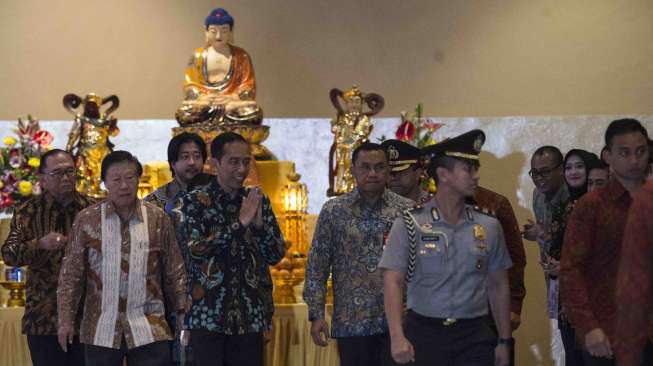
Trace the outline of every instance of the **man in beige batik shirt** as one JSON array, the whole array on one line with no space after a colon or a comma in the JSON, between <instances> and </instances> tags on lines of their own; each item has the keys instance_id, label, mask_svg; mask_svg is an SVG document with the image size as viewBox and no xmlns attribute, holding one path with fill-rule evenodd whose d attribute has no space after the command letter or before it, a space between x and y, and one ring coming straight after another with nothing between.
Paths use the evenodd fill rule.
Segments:
<instances>
[{"instance_id":1,"label":"man in beige batik shirt","mask_svg":"<svg viewBox=\"0 0 653 366\"><path fill-rule=\"evenodd\" d=\"M136 194L142 167L136 158L126 151L117 151L108 155L102 163L102 179L108 191L107 200L80 212L75 221L60 272L58 294L59 327L58 334L60 346L66 349L73 335L73 323L82 294L86 291L79 339L85 346L87 365L121 365L126 357L129 366L170 364L169 342L173 337L165 318L164 293L171 297L168 301L182 318L186 303L186 274L172 224L168 216L156 206L140 201Z\"/></svg>"}]
</instances>

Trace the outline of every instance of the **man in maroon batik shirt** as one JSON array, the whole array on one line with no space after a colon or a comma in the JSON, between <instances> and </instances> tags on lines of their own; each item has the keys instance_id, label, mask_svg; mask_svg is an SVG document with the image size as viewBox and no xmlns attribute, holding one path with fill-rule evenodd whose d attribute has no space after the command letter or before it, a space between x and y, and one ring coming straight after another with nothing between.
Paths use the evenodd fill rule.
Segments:
<instances>
[{"instance_id":1,"label":"man in maroon batik shirt","mask_svg":"<svg viewBox=\"0 0 653 366\"><path fill-rule=\"evenodd\" d=\"M620 366L630 366L649 365L653 364L653 323L649 316L653 311L653 215L653 181L649 181L637 194L634 198L629 213L624 236L622 253L618 272L616 302L617 306L616 349L617 360Z\"/></svg>"},{"instance_id":2,"label":"man in maroon batik shirt","mask_svg":"<svg viewBox=\"0 0 653 366\"><path fill-rule=\"evenodd\" d=\"M632 200L632 196L643 184L648 162L648 133L638 120L630 119L620 119L612 122L606 130L605 141L608 148L606 155L612 171L612 177L607 185L585 195L579 200L570 216L565 236L561 258L560 279L560 300L573 326L577 331L577 337L583 349L583 357L585 365L614 365L613 347L617 341L615 334L616 309L615 298L617 273L626 219Z\"/></svg>"}]
</instances>

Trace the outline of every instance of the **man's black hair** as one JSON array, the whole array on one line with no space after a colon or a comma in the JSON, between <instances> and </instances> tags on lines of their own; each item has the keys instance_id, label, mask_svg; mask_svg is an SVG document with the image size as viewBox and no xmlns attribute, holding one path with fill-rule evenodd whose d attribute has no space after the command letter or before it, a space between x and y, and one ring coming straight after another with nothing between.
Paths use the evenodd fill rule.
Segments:
<instances>
[{"instance_id":1,"label":"man's black hair","mask_svg":"<svg viewBox=\"0 0 653 366\"><path fill-rule=\"evenodd\" d=\"M188 143L194 143L199 150L202 156L202 163L206 162L207 157L207 153L206 144L202 138L198 135L194 133L184 132L176 136L171 139L168 145L167 152L168 161L173 178L175 174L172 165L179 160L179 154L181 149L181 145Z\"/></svg>"},{"instance_id":2,"label":"man's black hair","mask_svg":"<svg viewBox=\"0 0 653 366\"><path fill-rule=\"evenodd\" d=\"M388 160L386 151L383 147L382 145L375 143L369 142L365 142L355 148L352 154L352 164L353 166L358 158L359 153L365 151L382 151L386 159L386 161Z\"/></svg>"},{"instance_id":3,"label":"man's black hair","mask_svg":"<svg viewBox=\"0 0 653 366\"><path fill-rule=\"evenodd\" d=\"M241 142L247 144L249 147L249 144L246 139L242 136L236 133L232 132L224 132L212 140L211 147L211 156L216 159L220 160L224 154L224 148L226 144L234 142Z\"/></svg>"},{"instance_id":4,"label":"man's black hair","mask_svg":"<svg viewBox=\"0 0 653 366\"><path fill-rule=\"evenodd\" d=\"M606 130L605 135L605 143L608 148L611 149L614 137L630 133L640 133L648 140L648 134L646 129L642 126L641 122L635 119L629 118L625 118L612 121Z\"/></svg>"},{"instance_id":5,"label":"man's black hair","mask_svg":"<svg viewBox=\"0 0 653 366\"><path fill-rule=\"evenodd\" d=\"M538 156L544 155L547 151L548 152L553 156L555 160L554 162L556 165L561 164L562 164L564 158L562 153L557 147L549 145L539 147L533 154L533 157Z\"/></svg>"},{"instance_id":6,"label":"man's black hair","mask_svg":"<svg viewBox=\"0 0 653 366\"><path fill-rule=\"evenodd\" d=\"M123 162L129 162L135 165L137 170L137 174L139 178L141 177L143 170L142 166L138 159L130 153L126 151L118 150L119 151L114 151L107 155L103 160L101 166L101 177L102 181L105 181L107 172L111 165Z\"/></svg>"},{"instance_id":7,"label":"man's black hair","mask_svg":"<svg viewBox=\"0 0 653 366\"><path fill-rule=\"evenodd\" d=\"M435 180L436 184L439 183L439 179L437 176L437 168L444 168L451 172L454 169L456 162L461 162L467 165L475 166L478 169L480 166L480 160L475 160L459 158L443 155L431 159L430 162L426 168L427 174Z\"/></svg>"},{"instance_id":8,"label":"man's black hair","mask_svg":"<svg viewBox=\"0 0 653 366\"><path fill-rule=\"evenodd\" d=\"M44 169L46 168L47 164L47 160L51 157L58 154L64 154L68 156L72 159L72 155L67 151L60 149L53 149L44 153L40 158L40 164L37 170L38 173L44 173Z\"/></svg>"}]
</instances>

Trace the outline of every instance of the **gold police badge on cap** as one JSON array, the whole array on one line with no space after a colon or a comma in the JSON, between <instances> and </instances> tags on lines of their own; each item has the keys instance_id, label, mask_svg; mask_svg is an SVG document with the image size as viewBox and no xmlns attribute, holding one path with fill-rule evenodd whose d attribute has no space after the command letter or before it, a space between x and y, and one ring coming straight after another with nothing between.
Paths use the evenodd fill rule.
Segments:
<instances>
[{"instance_id":1,"label":"gold police badge on cap","mask_svg":"<svg viewBox=\"0 0 653 366\"><path fill-rule=\"evenodd\" d=\"M474 150L478 153L480 153L482 147L484 142L484 138L482 136L478 136L475 140L473 144L473 146Z\"/></svg>"},{"instance_id":2,"label":"gold police badge on cap","mask_svg":"<svg viewBox=\"0 0 653 366\"><path fill-rule=\"evenodd\" d=\"M387 150L389 159L392 160L397 160L399 157L399 153L397 149L393 146L389 146Z\"/></svg>"}]
</instances>

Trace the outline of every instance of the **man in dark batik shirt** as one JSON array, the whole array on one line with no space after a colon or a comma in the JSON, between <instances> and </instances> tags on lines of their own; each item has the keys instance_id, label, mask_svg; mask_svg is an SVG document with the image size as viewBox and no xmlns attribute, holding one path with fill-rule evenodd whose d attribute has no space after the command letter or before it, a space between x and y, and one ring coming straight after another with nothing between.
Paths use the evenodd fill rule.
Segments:
<instances>
[{"instance_id":1,"label":"man in dark batik shirt","mask_svg":"<svg viewBox=\"0 0 653 366\"><path fill-rule=\"evenodd\" d=\"M190 342L197 365L261 365L263 361L263 332L270 330L274 306L272 298L272 282L268 266L278 263L285 254L284 242L268 198L260 192L260 187L244 188L243 183L248 173L251 156L249 145L241 135L227 132L216 137L211 145L211 163L217 172L217 178L208 185L193 191L183 197L173 212L179 217L178 235L188 272L190 295L193 303L185 318L185 325L190 331Z\"/></svg>"},{"instance_id":2,"label":"man in dark batik shirt","mask_svg":"<svg viewBox=\"0 0 653 366\"><path fill-rule=\"evenodd\" d=\"M653 218L651 214L653 210L653 181L649 181L634 197L629 212L622 247L622 253L619 268L616 291L617 316L616 337L619 341L615 351L617 360L620 366L636 366L653 364L653 319L649 316L653 311Z\"/></svg>"},{"instance_id":3,"label":"man in dark batik shirt","mask_svg":"<svg viewBox=\"0 0 653 366\"><path fill-rule=\"evenodd\" d=\"M176 203L181 197L194 188L207 184L213 176L202 172L204 164L207 158L207 151L205 142L200 136L194 133L185 132L173 137L168 144L167 153L168 161L173 177L172 181L162 186L144 198L143 201L154 204L164 210L171 218L175 224L177 219L173 211ZM172 329L176 333L175 340L172 344L172 353L174 364L180 364L183 359L182 355L183 351L179 341L180 329ZM175 312L167 311L168 323L172 326L176 326ZM185 362L189 365L193 364L192 350L186 347L186 357Z\"/></svg>"},{"instance_id":4,"label":"man in dark batik shirt","mask_svg":"<svg viewBox=\"0 0 653 366\"><path fill-rule=\"evenodd\" d=\"M612 122L606 130L605 138L608 149L606 156L610 164L612 175L608 184L585 195L577 202L567 223L562 250L560 268L560 300L583 348L583 365L614 365L614 347L620 342L615 333L616 311L615 301L617 274L627 216L632 200L632 196L643 184L648 162L648 133L638 120L631 119L620 119Z\"/></svg>"},{"instance_id":5,"label":"man in dark batik shirt","mask_svg":"<svg viewBox=\"0 0 653 366\"><path fill-rule=\"evenodd\" d=\"M176 201L188 191L193 181L197 180L198 176L202 174L203 166L207 158L206 144L199 135L192 133L184 132L172 138L169 143L167 151L168 159L173 178L172 181L162 186L144 198L145 202L153 203L168 213L173 209Z\"/></svg>"},{"instance_id":6,"label":"man in dark batik shirt","mask_svg":"<svg viewBox=\"0 0 653 366\"><path fill-rule=\"evenodd\" d=\"M34 365L83 365L83 350L76 337L71 352L64 353L59 346L57 338L57 283L64 249L74 218L77 213L91 204L90 200L76 192L75 172L73 160L69 153L54 148L41 157L41 164L38 170L38 179L44 193L32 198L16 210L12 219L9 235L2 247L2 257L8 266L28 266L26 303L22 329L27 338L32 360Z\"/></svg>"}]
</instances>

